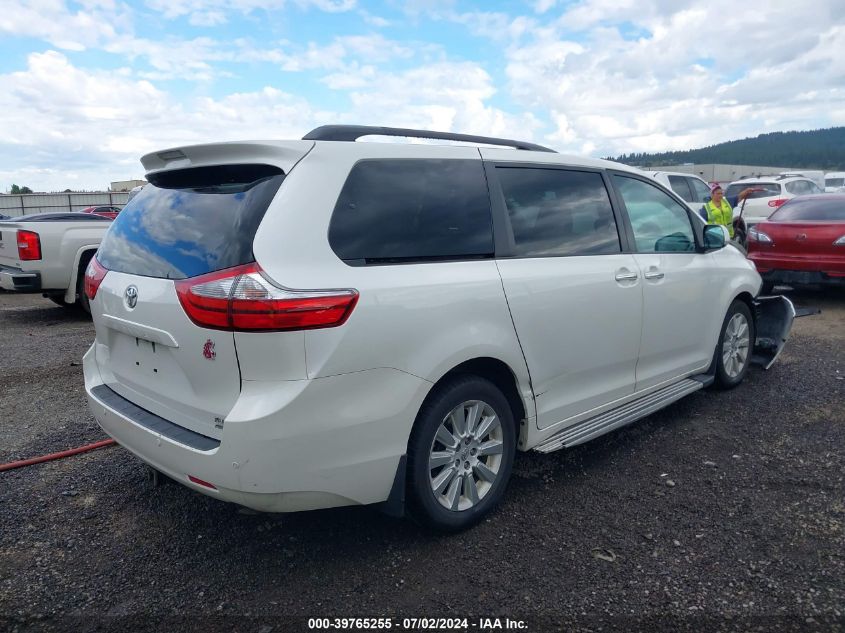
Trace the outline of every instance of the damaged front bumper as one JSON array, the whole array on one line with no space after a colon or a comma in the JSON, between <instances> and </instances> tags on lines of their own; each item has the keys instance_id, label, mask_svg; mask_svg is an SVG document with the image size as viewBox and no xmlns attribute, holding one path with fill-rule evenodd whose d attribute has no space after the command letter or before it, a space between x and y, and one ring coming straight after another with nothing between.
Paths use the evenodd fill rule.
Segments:
<instances>
[{"instance_id":1,"label":"damaged front bumper","mask_svg":"<svg viewBox=\"0 0 845 633\"><path fill-rule=\"evenodd\" d=\"M790 300L783 296L765 296L754 299L756 330L756 338L751 362L760 365L765 369L770 368L781 352L789 336L796 313L794 306Z\"/></svg>"}]
</instances>

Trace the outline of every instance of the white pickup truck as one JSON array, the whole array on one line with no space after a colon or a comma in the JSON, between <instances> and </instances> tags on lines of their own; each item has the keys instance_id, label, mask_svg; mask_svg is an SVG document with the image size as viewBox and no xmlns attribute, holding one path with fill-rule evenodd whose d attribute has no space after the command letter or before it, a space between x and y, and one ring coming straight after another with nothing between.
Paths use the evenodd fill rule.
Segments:
<instances>
[{"instance_id":1,"label":"white pickup truck","mask_svg":"<svg viewBox=\"0 0 845 633\"><path fill-rule=\"evenodd\" d=\"M93 214L75 213L48 213L0 220L0 288L9 291L39 293L64 307L78 306L86 311L90 311L83 287L84 272L111 223L110 219Z\"/></svg>"}]
</instances>

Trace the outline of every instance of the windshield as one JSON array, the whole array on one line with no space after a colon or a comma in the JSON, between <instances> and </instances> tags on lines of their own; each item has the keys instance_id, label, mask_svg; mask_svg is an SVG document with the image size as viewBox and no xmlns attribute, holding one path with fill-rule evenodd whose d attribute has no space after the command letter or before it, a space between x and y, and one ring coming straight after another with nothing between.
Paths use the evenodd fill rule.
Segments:
<instances>
[{"instance_id":1,"label":"windshield","mask_svg":"<svg viewBox=\"0 0 845 633\"><path fill-rule=\"evenodd\" d=\"M97 259L109 270L151 277L182 279L254 261L252 250L253 238L263 217L285 176L278 168L262 165L227 165L171 171L150 176L150 183L128 203L112 224L98 250Z\"/></svg>"},{"instance_id":2,"label":"windshield","mask_svg":"<svg viewBox=\"0 0 845 633\"><path fill-rule=\"evenodd\" d=\"M770 221L779 221L783 222L798 221L845 221L845 198L834 194L826 194L830 197L808 198L794 198L787 202L770 216Z\"/></svg>"}]
</instances>

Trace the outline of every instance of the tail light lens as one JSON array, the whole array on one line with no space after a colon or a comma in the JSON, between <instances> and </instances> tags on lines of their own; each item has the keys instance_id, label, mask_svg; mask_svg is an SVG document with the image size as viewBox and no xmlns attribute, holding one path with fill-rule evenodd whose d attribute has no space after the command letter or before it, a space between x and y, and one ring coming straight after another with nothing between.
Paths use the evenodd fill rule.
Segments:
<instances>
[{"instance_id":1,"label":"tail light lens","mask_svg":"<svg viewBox=\"0 0 845 633\"><path fill-rule=\"evenodd\" d=\"M280 288L269 282L261 273L261 269L256 262L188 279L176 281L175 286L181 305L190 319L199 326L208 328L235 331L283 331L335 327L343 324L348 318L358 300L357 290L297 291Z\"/></svg>"},{"instance_id":2,"label":"tail light lens","mask_svg":"<svg viewBox=\"0 0 845 633\"><path fill-rule=\"evenodd\" d=\"M20 229L17 233L17 243L19 259L24 261L41 260L41 248L39 235L35 232Z\"/></svg>"},{"instance_id":3,"label":"tail light lens","mask_svg":"<svg viewBox=\"0 0 845 633\"><path fill-rule=\"evenodd\" d=\"M94 299L100 286L108 271L100 264L95 256L91 259L85 272L84 283L84 291L89 301Z\"/></svg>"},{"instance_id":4,"label":"tail light lens","mask_svg":"<svg viewBox=\"0 0 845 633\"><path fill-rule=\"evenodd\" d=\"M768 206L773 208L777 208L779 207L788 201L788 199L784 198L780 198L776 199L770 200L768 202Z\"/></svg>"},{"instance_id":5,"label":"tail light lens","mask_svg":"<svg viewBox=\"0 0 845 633\"><path fill-rule=\"evenodd\" d=\"M749 241L765 244L773 245L774 243L772 239L769 235L755 227L751 227L748 232L747 237Z\"/></svg>"}]
</instances>

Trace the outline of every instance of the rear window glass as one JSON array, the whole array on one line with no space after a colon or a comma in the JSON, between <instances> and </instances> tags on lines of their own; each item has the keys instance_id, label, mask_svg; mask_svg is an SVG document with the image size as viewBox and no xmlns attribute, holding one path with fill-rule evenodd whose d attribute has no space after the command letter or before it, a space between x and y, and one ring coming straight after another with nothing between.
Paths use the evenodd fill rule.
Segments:
<instances>
[{"instance_id":1,"label":"rear window glass","mask_svg":"<svg viewBox=\"0 0 845 633\"><path fill-rule=\"evenodd\" d=\"M783 222L796 221L845 221L845 198L834 196L830 199L822 198L806 199L793 199L784 204L769 217L770 221L779 221Z\"/></svg>"},{"instance_id":2,"label":"rear window glass","mask_svg":"<svg viewBox=\"0 0 845 633\"><path fill-rule=\"evenodd\" d=\"M748 199L764 198L777 196L781 196L781 185L778 183L745 182L740 184L730 184L725 192L725 197L730 198L737 197L740 192L748 188L758 189L754 191L748 196Z\"/></svg>"},{"instance_id":3,"label":"rear window glass","mask_svg":"<svg viewBox=\"0 0 845 633\"><path fill-rule=\"evenodd\" d=\"M175 170L149 176L150 183L130 201L113 222L98 250L97 259L110 270L152 277L179 279L187 278L253 261L252 246L257 228L284 178L281 169L264 165L228 165L211 167Z\"/></svg>"},{"instance_id":4,"label":"rear window glass","mask_svg":"<svg viewBox=\"0 0 845 633\"><path fill-rule=\"evenodd\" d=\"M481 160L400 159L396 160L364 160L354 166L342 190L332 216L329 228L329 242L335 253L349 265L359 265L493 257L492 220L488 193Z\"/></svg>"}]
</instances>

